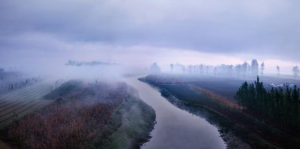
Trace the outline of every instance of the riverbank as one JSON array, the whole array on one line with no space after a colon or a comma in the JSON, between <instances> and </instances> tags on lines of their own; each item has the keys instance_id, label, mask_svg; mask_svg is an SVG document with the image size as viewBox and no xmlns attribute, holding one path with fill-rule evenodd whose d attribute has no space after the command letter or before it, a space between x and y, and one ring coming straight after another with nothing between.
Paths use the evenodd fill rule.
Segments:
<instances>
[{"instance_id":1,"label":"riverbank","mask_svg":"<svg viewBox=\"0 0 300 149\"><path fill-rule=\"evenodd\" d=\"M185 101L180 100L175 97L165 89L161 89L160 91L162 95L163 96L172 104L178 108L186 111L190 113L198 116L205 119L210 123L213 125L217 126L218 130L220 133L222 138L226 143L227 144L226 148L231 149L251 149L250 145L238 137L233 131L234 130L230 130L229 131L228 126L233 124L232 123L228 123L228 125L224 125L221 121L226 120L224 116L206 107L197 105L194 105Z\"/></svg>"},{"instance_id":2,"label":"riverbank","mask_svg":"<svg viewBox=\"0 0 300 149\"><path fill-rule=\"evenodd\" d=\"M154 109L156 114L156 119L157 123L154 130L151 133L152 138L141 148L146 149L166 148L167 149L171 148L196 149L226 149L226 144L220 136L217 127L211 124L203 118L194 115L186 111L176 107L166 100L161 94L158 89L146 83L139 81L137 77L125 79L125 82L130 85L137 89L142 100L144 101Z\"/></svg>"},{"instance_id":3,"label":"riverbank","mask_svg":"<svg viewBox=\"0 0 300 149\"><path fill-rule=\"evenodd\" d=\"M250 117L238 112L215 101L210 99L203 94L195 90L187 84L166 85L158 84L155 82L147 81L145 78L140 80L157 87L160 89L162 96L166 97L168 100L172 100L177 99L184 102L184 109L196 115L197 115L197 112L202 111L201 115L203 116L203 111L210 113L205 115L205 119L213 124L218 126L224 140L228 145L232 144L228 141L237 139L229 139L228 137L230 133L234 134L236 136L244 142L248 144L253 148L277 148L277 146L285 146L286 149L293 145L290 144L292 140L289 140L289 142L280 142L279 139L287 140L288 138L285 136L281 136L273 135L277 132L263 124ZM264 140L272 141L270 143ZM278 145L277 142L282 143ZM233 147L236 143L233 143Z\"/></svg>"},{"instance_id":4,"label":"riverbank","mask_svg":"<svg viewBox=\"0 0 300 149\"><path fill-rule=\"evenodd\" d=\"M154 126L155 118L155 111L148 105L142 101L139 97L137 90L129 86L128 91L128 95L123 102L113 113L110 117L108 121L103 128L100 134L94 141L89 148L94 149L98 148L105 149L132 149L139 148L146 142L151 138L149 134L153 130Z\"/></svg>"}]
</instances>

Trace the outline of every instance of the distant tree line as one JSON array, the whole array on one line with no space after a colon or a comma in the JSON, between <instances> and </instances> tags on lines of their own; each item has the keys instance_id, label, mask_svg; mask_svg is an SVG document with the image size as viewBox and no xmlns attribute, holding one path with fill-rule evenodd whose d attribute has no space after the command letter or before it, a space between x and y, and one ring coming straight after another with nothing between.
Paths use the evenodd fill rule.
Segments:
<instances>
[{"instance_id":1,"label":"distant tree line","mask_svg":"<svg viewBox=\"0 0 300 149\"><path fill-rule=\"evenodd\" d=\"M295 85L294 88L286 87L285 90L281 88L273 88L269 91L264 88L263 82L260 81L258 76L257 79L254 83L250 84L244 82L237 92L235 98L240 106L244 107L243 110L244 112L249 113L253 115L259 119L266 122L270 125L278 128L289 133L298 135L300 138L300 114L299 89Z\"/></svg>"},{"instance_id":2,"label":"distant tree line","mask_svg":"<svg viewBox=\"0 0 300 149\"><path fill-rule=\"evenodd\" d=\"M256 76L260 73L261 76L264 76L265 64L263 61L259 66L259 64L256 59L252 59L251 64L245 61L244 63L235 65L229 65L223 64L216 66L206 65L202 64L196 65L188 65L186 66L182 64L178 63L174 64L170 63L170 68L172 73L194 74L207 75L221 76L230 77L241 77ZM298 66L294 66L292 70L294 78L295 77L296 78L300 75L300 71ZM280 75L280 68L277 64L276 68L278 78Z\"/></svg>"},{"instance_id":3,"label":"distant tree line","mask_svg":"<svg viewBox=\"0 0 300 149\"><path fill-rule=\"evenodd\" d=\"M186 66L178 63L174 65L175 64L170 64L171 72L180 72L188 74L210 75L218 76L235 77L237 77L257 76L259 72L259 65L256 59L253 59L249 65L247 62L245 62L241 64L234 65L230 65L222 64L218 66L214 66L201 64L199 65L190 65ZM260 66L260 71L262 76L264 74L263 72L265 68L265 65L263 61Z\"/></svg>"},{"instance_id":4,"label":"distant tree line","mask_svg":"<svg viewBox=\"0 0 300 149\"><path fill-rule=\"evenodd\" d=\"M24 80L24 81L12 83L4 84L0 86L0 90L9 91L16 89L18 89L29 85L37 82L41 81L40 75L39 77L35 77L27 79Z\"/></svg>"},{"instance_id":5,"label":"distant tree line","mask_svg":"<svg viewBox=\"0 0 300 149\"><path fill-rule=\"evenodd\" d=\"M79 61L69 60L66 64L66 65L73 66L89 66L104 65L117 65L113 63L112 63L97 61L89 61L91 62Z\"/></svg>"}]
</instances>

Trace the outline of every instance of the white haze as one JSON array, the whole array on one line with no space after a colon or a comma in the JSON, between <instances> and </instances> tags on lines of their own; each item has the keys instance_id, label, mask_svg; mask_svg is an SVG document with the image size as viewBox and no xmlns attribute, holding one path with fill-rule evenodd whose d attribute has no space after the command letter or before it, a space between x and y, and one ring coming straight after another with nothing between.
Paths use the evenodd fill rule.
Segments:
<instances>
[{"instance_id":1,"label":"white haze","mask_svg":"<svg viewBox=\"0 0 300 149\"><path fill-rule=\"evenodd\" d=\"M149 67L153 62L157 62L164 72L170 72L169 63L180 63L186 65L204 64L209 65L231 64L235 65L246 61L250 63L252 59L257 59L259 63L264 62L266 66L265 73L276 74L276 66L280 65L282 74L291 74L292 67L300 64L299 56L300 48L299 44L300 4L297 0L267 0L263 1L257 0L250 1L246 0L234 0L230 1L214 0L207 1L203 0L158 0L148 1L130 0L126 1L120 0L66 0L60 1L56 0L50 1L29 0L25 1L0 1L0 67L8 68L15 68L33 74L64 75L77 74L81 76L89 76L88 72L110 76L139 72L144 73L144 69ZM88 68L68 67L64 65L68 60L85 61L100 61L120 64L118 68L105 70L99 67Z\"/></svg>"}]
</instances>

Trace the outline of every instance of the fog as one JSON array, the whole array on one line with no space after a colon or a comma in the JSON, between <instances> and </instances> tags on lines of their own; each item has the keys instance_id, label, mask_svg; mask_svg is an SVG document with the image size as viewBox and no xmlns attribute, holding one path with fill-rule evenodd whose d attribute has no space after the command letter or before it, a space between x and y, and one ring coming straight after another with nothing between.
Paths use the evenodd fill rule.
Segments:
<instances>
[{"instance_id":1,"label":"fog","mask_svg":"<svg viewBox=\"0 0 300 149\"><path fill-rule=\"evenodd\" d=\"M107 1L103 0L99 1L90 0L86 1L75 0L53 1L44 1L30 0L25 2L19 1L0 1L0 67L7 69L15 68L18 70L55 75L61 74L66 75L77 74L81 76L81 72L87 70L66 67L65 63L69 60L86 61L99 61L119 64L117 69L108 68L114 72L126 73L143 71L156 61L164 72L170 72L170 63L180 63L186 65L196 65L200 64L217 66L223 64L235 66L246 61L250 63L252 59L257 59L260 64L265 62L265 74L277 74L276 66L280 65L282 74L291 74L293 66L299 65L299 28L300 19L298 6L299 2L294 0L290 1L278 0L257 1L235 0L228 2L216 0L210 1L171 1L167 0L146 2L135 0L126 1L117 0ZM92 67L96 69L102 68Z\"/></svg>"},{"instance_id":2,"label":"fog","mask_svg":"<svg viewBox=\"0 0 300 149\"><path fill-rule=\"evenodd\" d=\"M0 148L6 144L15 148L67 148L85 148L89 145L115 146L120 144L119 148L203 148L207 149L222 148L273 148L277 147L290 148L294 145L300 147L300 121L297 116L300 115L299 89L295 86L300 84L300 43L300 0L150 0L146 1L136 0L0 0ZM247 85L257 79L254 84ZM37 147L23 146L23 145L32 145ZM284 93L282 87L286 89Z\"/></svg>"}]
</instances>

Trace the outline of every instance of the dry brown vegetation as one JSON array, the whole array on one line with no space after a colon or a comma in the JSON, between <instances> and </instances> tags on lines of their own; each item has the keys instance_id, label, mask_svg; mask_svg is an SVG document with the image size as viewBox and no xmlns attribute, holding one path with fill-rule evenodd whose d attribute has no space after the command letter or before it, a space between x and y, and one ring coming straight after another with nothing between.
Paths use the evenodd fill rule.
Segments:
<instances>
[{"instance_id":1,"label":"dry brown vegetation","mask_svg":"<svg viewBox=\"0 0 300 149\"><path fill-rule=\"evenodd\" d=\"M202 93L210 98L215 100L221 103L230 107L238 110L242 110L242 107L239 106L236 101L229 100L215 93L210 91L194 85L192 85L193 89L194 89Z\"/></svg>"},{"instance_id":2,"label":"dry brown vegetation","mask_svg":"<svg viewBox=\"0 0 300 149\"><path fill-rule=\"evenodd\" d=\"M104 83L100 84L89 85L77 89L64 99L60 98L40 111L27 116L18 121L15 121L13 124L6 128L7 136L5 140L9 142L12 146L20 148L86 148L91 142L98 132L99 132L106 121L116 107L121 104L126 95L127 87L125 83L119 83L113 86Z\"/></svg>"}]
</instances>

